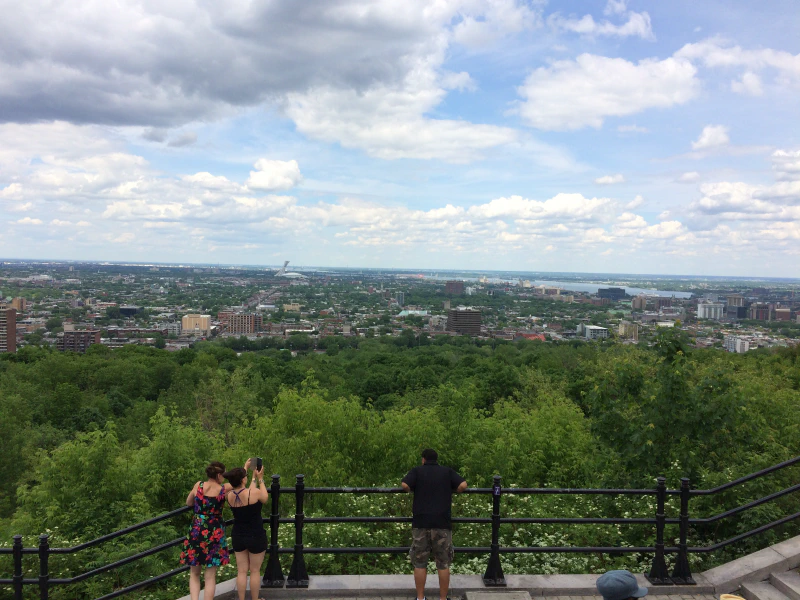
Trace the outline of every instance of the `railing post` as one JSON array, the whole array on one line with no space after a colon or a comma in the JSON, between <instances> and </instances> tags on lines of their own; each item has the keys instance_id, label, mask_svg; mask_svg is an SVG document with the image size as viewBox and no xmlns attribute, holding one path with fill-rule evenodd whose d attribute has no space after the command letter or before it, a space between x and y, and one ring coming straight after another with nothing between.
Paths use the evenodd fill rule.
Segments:
<instances>
[{"instance_id":1,"label":"railing post","mask_svg":"<svg viewBox=\"0 0 800 600\"><path fill-rule=\"evenodd\" d=\"M491 552L486 571L483 577L484 585L488 587L505 587L506 583L500 561L499 548L500 508L500 503L502 491L500 474L493 477L492 496L493 505L492 512L492 529Z\"/></svg>"},{"instance_id":2,"label":"railing post","mask_svg":"<svg viewBox=\"0 0 800 600\"><path fill-rule=\"evenodd\" d=\"M280 513L279 510L280 488L280 475L272 475L272 482L270 490L272 502L272 509L270 517L270 530L271 538L268 563L262 581L262 588L284 587L284 578L279 559L278 533Z\"/></svg>"},{"instance_id":3,"label":"railing post","mask_svg":"<svg viewBox=\"0 0 800 600\"><path fill-rule=\"evenodd\" d=\"M663 477L658 477L657 482L656 494L657 500L656 523L656 535L655 554L650 572L646 577L651 584L656 585L667 585L672 583L669 576L664 556L664 533L666 520L665 511L666 487L666 479Z\"/></svg>"},{"instance_id":4,"label":"railing post","mask_svg":"<svg viewBox=\"0 0 800 600\"><path fill-rule=\"evenodd\" d=\"M23 584L22 555L22 550L23 548L21 535L15 535L13 538L13 576L14 600L23 600Z\"/></svg>"},{"instance_id":5,"label":"railing post","mask_svg":"<svg viewBox=\"0 0 800 600\"><path fill-rule=\"evenodd\" d=\"M673 582L677 584L690 585L695 585L696 583L692 576L688 558L688 544L687 540L688 536L689 520L688 508L690 496L690 482L689 478L681 478L680 499L681 503L680 514L680 540L678 546L679 550L675 566L672 575Z\"/></svg>"},{"instance_id":6,"label":"railing post","mask_svg":"<svg viewBox=\"0 0 800 600\"><path fill-rule=\"evenodd\" d=\"M309 577L306 570L303 551L304 499L304 474L297 474L295 483L296 495L295 532L296 536L294 550L294 556L286 584L288 588L307 588L309 585Z\"/></svg>"},{"instance_id":7,"label":"railing post","mask_svg":"<svg viewBox=\"0 0 800 600\"><path fill-rule=\"evenodd\" d=\"M48 600L49 596L49 570L48 566L49 552L49 537L46 533L39 536L39 544L38 551L40 567L39 572L39 580L40 600Z\"/></svg>"}]
</instances>

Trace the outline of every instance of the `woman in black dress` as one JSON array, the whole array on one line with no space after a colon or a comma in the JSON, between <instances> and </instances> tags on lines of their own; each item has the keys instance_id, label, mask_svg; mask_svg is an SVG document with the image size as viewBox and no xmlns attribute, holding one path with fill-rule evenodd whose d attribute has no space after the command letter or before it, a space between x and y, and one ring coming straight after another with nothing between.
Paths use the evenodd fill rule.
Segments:
<instances>
[{"instance_id":1,"label":"woman in black dress","mask_svg":"<svg viewBox=\"0 0 800 600\"><path fill-rule=\"evenodd\" d=\"M260 588L260 570L267 547L267 538L261 514L262 505L268 500L268 489L263 483L263 469L254 472L249 487L247 487L247 471L250 467L250 459L243 468L235 468L223 475L230 483L233 488L227 491L226 498L233 512L234 522L232 533L232 547L235 553L237 566L237 588L239 600L245 600L248 570L250 573L251 600L257 600Z\"/></svg>"}]
</instances>

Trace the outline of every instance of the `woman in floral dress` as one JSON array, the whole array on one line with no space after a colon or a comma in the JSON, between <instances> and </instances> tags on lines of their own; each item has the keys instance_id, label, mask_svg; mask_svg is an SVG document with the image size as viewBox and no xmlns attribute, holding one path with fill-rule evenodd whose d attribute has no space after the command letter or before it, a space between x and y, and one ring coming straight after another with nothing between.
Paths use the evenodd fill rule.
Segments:
<instances>
[{"instance_id":1,"label":"woman in floral dress","mask_svg":"<svg viewBox=\"0 0 800 600\"><path fill-rule=\"evenodd\" d=\"M200 572L205 566L205 598L214 598L215 592L217 567L230 563L222 514L226 490L222 476L226 469L222 463L213 461L206 469L208 480L204 482L196 482L185 503L195 509L190 530L184 542L179 564L190 565L190 595L192 600L198 600L200 592Z\"/></svg>"}]
</instances>

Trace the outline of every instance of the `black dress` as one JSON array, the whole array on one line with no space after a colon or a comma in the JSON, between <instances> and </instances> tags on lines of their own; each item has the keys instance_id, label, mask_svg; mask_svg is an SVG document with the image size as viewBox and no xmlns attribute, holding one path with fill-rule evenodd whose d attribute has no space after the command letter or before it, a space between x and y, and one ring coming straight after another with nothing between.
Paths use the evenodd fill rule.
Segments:
<instances>
[{"instance_id":1,"label":"black dress","mask_svg":"<svg viewBox=\"0 0 800 600\"><path fill-rule=\"evenodd\" d=\"M231 507L234 518L234 522L232 530L232 547L234 552L242 552L247 551L254 554L264 553L267 548L267 538L261 514L263 503L259 501L253 504L246 504L239 498L239 494L245 490L233 491L236 498ZM248 488L248 502L250 492Z\"/></svg>"}]
</instances>

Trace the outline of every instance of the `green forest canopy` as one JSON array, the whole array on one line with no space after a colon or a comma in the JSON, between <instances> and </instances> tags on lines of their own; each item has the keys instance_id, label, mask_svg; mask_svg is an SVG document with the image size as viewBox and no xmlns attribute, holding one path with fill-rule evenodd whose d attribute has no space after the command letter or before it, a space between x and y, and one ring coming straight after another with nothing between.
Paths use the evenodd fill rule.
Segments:
<instances>
[{"instance_id":1,"label":"green forest canopy","mask_svg":"<svg viewBox=\"0 0 800 600\"><path fill-rule=\"evenodd\" d=\"M438 343L413 338L329 339L326 353L293 353L273 348L240 353L218 342L176 352L133 346L114 351L94 345L84 356L27 347L0 360L0 478L0 538L4 544L16 533L32 536L50 530L55 546L87 540L180 506L209 459L239 466L249 455L263 456L267 472L279 473L290 486L296 473L305 473L308 486L395 486L426 446L438 449L442 462L459 470L473 487L490 485L492 474L501 473L504 485L576 487L653 487L656 476L664 475L673 489L684 476L698 487L711 487L800 454L800 353L797 348L737 355L711 350L687 350L677 331L667 331L652 348L612 343L481 343L457 337ZM504 543L528 545L543 535L542 544L652 544L652 530L547 527L504 529ZM519 515L652 516L652 503L577 499L509 500L503 506ZM503 557L508 572L550 572L620 565L641 569L647 557L622 558L533 555ZM406 545L407 527L346 526L309 529L310 545ZM308 514L409 514L407 498L330 498L310 500ZM319 557L309 559L310 573L408 571L404 557ZM795 470L692 505L701 517L797 482ZM102 547L92 555L101 564L183 534L184 523L176 521ZM722 539L789 513L791 495L713 530L692 531L694 544ZM166 552L159 561L131 567L116 586L150 568L173 569L177 558ZM486 529L466 525L456 531L457 545L485 543ZM457 513L487 515L486 498L471 496L457 501ZM485 557L460 558L455 570L480 573ZM739 553L768 544L773 532L730 550ZM55 563L66 573L81 572L85 557ZM696 559L697 566L712 564L730 553ZM110 578L93 583L108 590ZM289 515L294 509L288 501L281 509Z\"/></svg>"}]
</instances>

